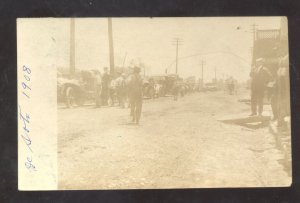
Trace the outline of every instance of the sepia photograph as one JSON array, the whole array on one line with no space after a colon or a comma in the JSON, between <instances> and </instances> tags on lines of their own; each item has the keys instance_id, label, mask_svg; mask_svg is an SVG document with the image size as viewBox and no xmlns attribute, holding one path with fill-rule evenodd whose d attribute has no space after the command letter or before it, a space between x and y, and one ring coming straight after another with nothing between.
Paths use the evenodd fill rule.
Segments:
<instances>
[{"instance_id":1,"label":"sepia photograph","mask_svg":"<svg viewBox=\"0 0 300 203\"><path fill-rule=\"evenodd\" d=\"M107 189L156 189L179 188L225 188L248 187L289 187L292 183L290 109L290 87L287 18L282 16L272 17L178 17L158 18L24 18L18 19L18 82L25 81L18 88L19 110L19 187L26 189L86 190ZM33 183L27 179L29 174L36 174L37 181ZM39 130L39 136L35 135L34 130ZM39 170L50 165L51 169ZM25 103L30 101L31 105Z\"/></svg>"}]
</instances>

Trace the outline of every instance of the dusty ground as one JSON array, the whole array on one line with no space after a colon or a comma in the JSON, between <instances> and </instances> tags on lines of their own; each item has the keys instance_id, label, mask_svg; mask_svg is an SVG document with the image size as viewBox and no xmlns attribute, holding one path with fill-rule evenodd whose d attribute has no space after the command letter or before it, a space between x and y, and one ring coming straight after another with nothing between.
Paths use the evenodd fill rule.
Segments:
<instances>
[{"instance_id":1,"label":"dusty ground","mask_svg":"<svg viewBox=\"0 0 300 203\"><path fill-rule=\"evenodd\" d=\"M144 102L141 122L140 126L128 125L129 117L129 109L120 109L116 107L104 107L96 110L90 106L70 109L58 109L58 157L59 189L66 189L160 188L234 187L281 186L290 184L291 177L282 163L283 157L282 152L276 148L274 136L269 133L268 127L254 130L237 125L226 124L217 120L222 117L233 115L241 115L248 116L250 107L237 101L241 96L228 95L221 92L212 92L208 93L195 93L180 99L176 102L169 97Z\"/></svg>"}]
</instances>

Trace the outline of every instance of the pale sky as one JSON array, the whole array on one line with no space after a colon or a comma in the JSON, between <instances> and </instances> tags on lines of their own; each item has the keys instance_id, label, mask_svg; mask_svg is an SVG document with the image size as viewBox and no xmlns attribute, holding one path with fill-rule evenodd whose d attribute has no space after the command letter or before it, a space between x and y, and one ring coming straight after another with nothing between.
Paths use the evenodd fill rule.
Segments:
<instances>
[{"instance_id":1,"label":"pale sky","mask_svg":"<svg viewBox=\"0 0 300 203\"><path fill-rule=\"evenodd\" d=\"M175 37L182 39L182 44L179 48L179 55L178 72L180 76L185 77L192 76L201 77L201 59L205 60L204 71L204 75L205 81L210 81L214 76L214 69L217 68L217 78L228 75L232 75L237 79L244 80L248 79L249 75L251 59L251 49L253 42L253 35L250 31L253 23L258 25L257 29L278 29L280 26L280 17L253 17L199 18L190 18L114 18L112 19L115 60L115 66L122 66L126 55L125 66L141 61L146 65L146 75L157 74L163 74L168 67L168 73L175 73L175 63L176 47L171 43ZM98 69L102 72L104 66L109 67L109 56L107 22L107 18L75 18L76 69ZM64 19L64 28L60 30L61 35L58 41L61 45L58 61L58 66L69 68L69 61L65 59L69 57L69 42L70 24L68 19Z\"/></svg>"}]
</instances>

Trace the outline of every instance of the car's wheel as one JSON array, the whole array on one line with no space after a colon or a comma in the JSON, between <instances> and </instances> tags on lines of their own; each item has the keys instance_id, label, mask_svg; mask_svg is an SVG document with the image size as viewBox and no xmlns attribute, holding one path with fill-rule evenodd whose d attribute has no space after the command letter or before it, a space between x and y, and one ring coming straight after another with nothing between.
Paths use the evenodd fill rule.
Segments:
<instances>
[{"instance_id":1,"label":"car's wheel","mask_svg":"<svg viewBox=\"0 0 300 203\"><path fill-rule=\"evenodd\" d=\"M74 105L75 95L75 91L73 87L69 86L68 86L65 91L65 101L67 107L69 107L67 108L72 107L73 103Z\"/></svg>"},{"instance_id":2,"label":"car's wheel","mask_svg":"<svg viewBox=\"0 0 300 203\"><path fill-rule=\"evenodd\" d=\"M150 88L149 93L150 98L153 99L154 99L155 95L154 96L155 92L154 94L154 88Z\"/></svg>"},{"instance_id":3,"label":"car's wheel","mask_svg":"<svg viewBox=\"0 0 300 203\"><path fill-rule=\"evenodd\" d=\"M75 99L75 103L79 106L81 106L85 103L84 102L83 98L78 95L77 95Z\"/></svg>"}]
</instances>

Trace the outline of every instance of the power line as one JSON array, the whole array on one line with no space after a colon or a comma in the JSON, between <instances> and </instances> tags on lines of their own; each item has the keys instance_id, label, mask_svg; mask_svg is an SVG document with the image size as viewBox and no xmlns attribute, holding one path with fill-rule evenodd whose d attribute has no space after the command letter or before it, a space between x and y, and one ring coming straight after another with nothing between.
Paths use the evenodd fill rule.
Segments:
<instances>
[{"instance_id":1,"label":"power line","mask_svg":"<svg viewBox=\"0 0 300 203\"><path fill-rule=\"evenodd\" d=\"M183 40L179 38L174 38L172 42L173 43L171 44L176 46L176 75L178 72L178 46L182 45L183 44Z\"/></svg>"},{"instance_id":2,"label":"power line","mask_svg":"<svg viewBox=\"0 0 300 203\"><path fill-rule=\"evenodd\" d=\"M113 34L112 23L112 19L110 18L108 18L108 31L109 47L109 51L110 67L110 74L114 75L114 55L113 40Z\"/></svg>"},{"instance_id":3,"label":"power line","mask_svg":"<svg viewBox=\"0 0 300 203\"><path fill-rule=\"evenodd\" d=\"M186 59L199 56L214 54L219 54L219 53L235 56L237 58L238 58L248 65L251 65L249 61L248 61L242 57L234 53L226 51L215 51L217 52L212 52L202 53L194 54L182 57L179 57L178 60ZM169 64L166 69L168 69L172 67L172 65L176 62L175 60Z\"/></svg>"},{"instance_id":4,"label":"power line","mask_svg":"<svg viewBox=\"0 0 300 203\"><path fill-rule=\"evenodd\" d=\"M204 82L204 66L206 63L206 61L202 59L201 62L201 82L203 88Z\"/></svg>"}]
</instances>

